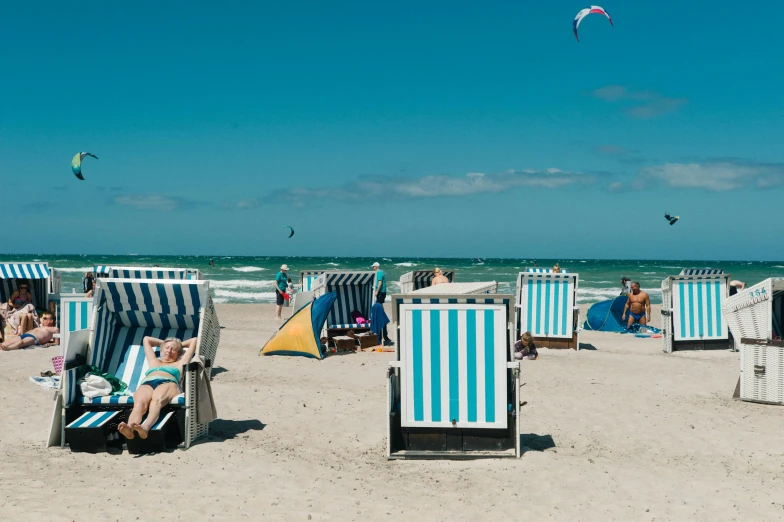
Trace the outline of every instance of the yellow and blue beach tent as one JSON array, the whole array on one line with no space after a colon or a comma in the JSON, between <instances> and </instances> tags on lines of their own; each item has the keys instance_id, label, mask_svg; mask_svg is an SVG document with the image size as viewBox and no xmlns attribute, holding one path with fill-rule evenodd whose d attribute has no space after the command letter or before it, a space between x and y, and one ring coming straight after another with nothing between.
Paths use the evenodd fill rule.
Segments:
<instances>
[{"instance_id":1,"label":"yellow and blue beach tent","mask_svg":"<svg viewBox=\"0 0 784 522\"><path fill-rule=\"evenodd\" d=\"M324 355L321 350L320 334L327 320L327 316L337 297L335 291L325 294L303 307L287 320L261 350L259 355L285 355L302 356L323 359Z\"/></svg>"}]
</instances>

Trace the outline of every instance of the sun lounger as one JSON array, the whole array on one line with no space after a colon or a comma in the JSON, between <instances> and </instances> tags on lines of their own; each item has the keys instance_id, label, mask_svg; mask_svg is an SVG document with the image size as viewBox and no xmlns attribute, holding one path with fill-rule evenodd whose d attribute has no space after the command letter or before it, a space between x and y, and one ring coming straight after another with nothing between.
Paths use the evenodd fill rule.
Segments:
<instances>
[{"instance_id":1,"label":"sun lounger","mask_svg":"<svg viewBox=\"0 0 784 522\"><path fill-rule=\"evenodd\" d=\"M159 338L176 337L182 340L198 336L197 352L205 362L207 368L214 364L220 333L217 317L209 293L209 283L205 281L103 279L95 297L95 308L89 336L82 335L82 331L72 332L68 344L60 400L62 404L61 419L53 419L50 445L66 445L85 430L71 432L67 426L89 411L119 411L118 419L125 420L133 404L133 393L141 381L148 366L142 346L143 336L151 336ZM169 422L173 424L169 429L176 429L175 437L182 448L187 448L196 440L208 434L208 424L198 419L197 363L191 363L184 367L183 393L176 397L162 412L162 416L171 411L175 413ZM78 358L114 375L127 384L128 395L115 395L93 398L82 397L77 381ZM76 446L84 447L79 441Z\"/></svg>"},{"instance_id":2,"label":"sun lounger","mask_svg":"<svg viewBox=\"0 0 784 522\"><path fill-rule=\"evenodd\" d=\"M525 271L518 274L516 290L515 338L519 338L524 332L529 331L533 336L536 347L579 349L579 308L576 303L576 296L579 280L579 274L564 272L559 273L547 272L533 272Z\"/></svg>"},{"instance_id":3,"label":"sun lounger","mask_svg":"<svg viewBox=\"0 0 784 522\"><path fill-rule=\"evenodd\" d=\"M729 275L720 270L691 268L682 270L679 276L671 276L662 281L662 330L663 350L668 353L682 349L727 349L733 346L726 321L721 308L728 296Z\"/></svg>"},{"instance_id":4,"label":"sun lounger","mask_svg":"<svg viewBox=\"0 0 784 522\"><path fill-rule=\"evenodd\" d=\"M435 275L433 270L416 270L405 273L399 278L400 293L409 293L424 288L430 287L433 279ZM451 270L443 270L443 274L451 284L454 280L455 271Z\"/></svg>"},{"instance_id":5,"label":"sun lounger","mask_svg":"<svg viewBox=\"0 0 784 522\"><path fill-rule=\"evenodd\" d=\"M784 404L784 330L784 278L769 278L753 286L745 288L724 301L723 310L728 325L734 338L739 340L740 360L740 373L738 398L746 401L779 404Z\"/></svg>"},{"instance_id":6,"label":"sun lounger","mask_svg":"<svg viewBox=\"0 0 784 522\"><path fill-rule=\"evenodd\" d=\"M478 294L436 294L439 284L430 294L404 294L392 296L393 319L396 323L396 358L388 364L387 458L431 458L520 457L519 434L519 362L512 359L512 321L514 296Z\"/></svg>"},{"instance_id":7,"label":"sun lounger","mask_svg":"<svg viewBox=\"0 0 784 522\"><path fill-rule=\"evenodd\" d=\"M326 325L326 336L331 339L339 335L343 335L351 331L357 333L371 329L369 323L359 324L355 323L352 317L352 312L357 311L365 318L369 320L371 308L374 301L374 291L375 273L368 271L326 271L317 278L312 290L316 298L329 292L335 292L337 297L328 315Z\"/></svg>"}]
</instances>

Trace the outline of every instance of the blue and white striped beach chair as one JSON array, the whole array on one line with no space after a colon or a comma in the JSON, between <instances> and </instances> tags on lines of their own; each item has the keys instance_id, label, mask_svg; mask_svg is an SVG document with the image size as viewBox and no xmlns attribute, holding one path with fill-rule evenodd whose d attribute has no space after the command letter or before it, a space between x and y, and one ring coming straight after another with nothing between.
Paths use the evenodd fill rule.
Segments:
<instances>
[{"instance_id":1,"label":"blue and white striped beach chair","mask_svg":"<svg viewBox=\"0 0 784 522\"><path fill-rule=\"evenodd\" d=\"M579 309L576 303L576 294L580 276L574 273L530 272L519 272L517 281L516 294L515 337L519 338L524 332L529 331L533 336L536 347L579 349Z\"/></svg>"},{"instance_id":2,"label":"blue and white striped beach chair","mask_svg":"<svg viewBox=\"0 0 784 522\"><path fill-rule=\"evenodd\" d=\"M59 319L61 356L65 354L65 347L68 345L70 333L79 330L84 330L89 328L93 317L93 298L84 297L84 294L60 294Z\"/></svg>"},{"instance_id":3,"label":"blue and white striped beach chair","mask_svg":"<svg viewBox=\"0 0 784 522\"><path fill-rule=\"evenodd\" d=\"M309 292L313 291L314 284L320 275L324 273L324 270L319 270L315 271L301 271L299 279L301 288L300 289L301 292Z\"/></svg>"},{"instance_id":4,"label":"blue and white striped beach chair","mask_svg":"<svg viewBox=\"0 0 784 522\"><path fill-rule=\"evenodd\" d=\"M553 269L551 268L550 268L529 267L525 269L525 272L532 273L553 273ZM562 268L560 273L569 273L569 269Z\"/></svg>"},{"instance_id":5,"label":"blue and white striped beach chair","mask_svg":"<svg viewBox=\"0 0 784 522\"><path fill-rule=\"evenodd\" d=\"M148 267L129 267L111 266L109 270L108 278L137 279L172 280L189 280L188 269L180 268Z\"/></svg>"},{"instance_id":6,"label":"blue and white striped beach chair","mask_svg":"<svg viewBox=\"0 0 784 522\"><path fill-rule=\"evenodd\" d=\"M435 274L432 270L416 270L405 273L399 278L400 293L408 293L425 288L430 287ZM443 270L442 273L448 279L450 283L454 282L455 270Z\"/></svg>"},{"instance_id":7,"label":"blue and white striped beach chair","mask_svg":"<svg viewBox=\"0 0 784 522\"><path fill-rule=\"evenodd\" d=\"M19 281L28 281L34 299L33 304L38 310L48 310L48 304L51 293L60 293L60 275L57 270L49 267L47 263L34 262L32 263L0 263L0 302L7 302L11 296L18 288Z\"/></svg>"},{"instance_id":8,"label":"blue and white striped beach chair","mask_svg":"<svg viewBox=\"0 0 784 522\"><path fill-rule=\"evenodd\" d=\"M392 296L393 319L397 324L397 347L395 360L389 363L388 378L388 458L433 457L519 457L519 362L511 359L512 323L514 296L498 294L452 295L439 295L433 294L401 294Z\"/></svg>"},{"instance_id":9,"label":"blue and white striped beach chair","mask_svg":"<svg viewBox=\"0 0 784 522\"><path fill-rule=\"evenodd\" d=\"M86 364L95 366L117 377L128 385L126 394L92 398L83 397L76 381L77 370L66 360L66 369L63 373L63 417L61 425L66 426L87 411L123 411L125 415L133 406L133 393L140 383L148 366L142 344L143 336L150 336L159 338L176 337L182 340L198 336L198 353L209 368L214 362L220 334L218 321L209 293L209 283L204 281L104 279L95 296L94 317L88 344L83 346L67 346L68 353L85 357ZM182 447L187 448L197 439L207 435L208 425L199 421L196 416L198 396L196 374L199 368L192 362L184 370L183 393L173 399L169 407L184 414L176 415L183 437ZM60 443L64 446L68 441L61 434Z\"/></svg>"},{"instance_id":10,"label":"blue and white striped beach chair","mask_svg":"<svg viewBox=\"0 0 784 522\"><path fill-rule=\"evenodd\" d=\"M375 273L367 271L327 271L318 277L313 287L314 298L317 298L329 292L335 292L337 297L328 315L326 324L327 336L330 339L347 331L361 332L369 330L369 324L357 324L353 322L352 311L358 311L365 319L370 319L370 313L374 300L374 291Z\"/></svg>"},{"instance_id":11,"label":"blue and white striped beach chair","mask_svg":"<svg viewBox=\"0 0 784 522\"><path fill-rule=\"evenodd\" d=\"M680 275L666 278L662 283L662 338L664 351L670 353L679 349L728 349L732 347L727 322L721 307L729 295L728 285L730 276L722 270L708 269L683 269Z\"/></svg>"}]
</instances>

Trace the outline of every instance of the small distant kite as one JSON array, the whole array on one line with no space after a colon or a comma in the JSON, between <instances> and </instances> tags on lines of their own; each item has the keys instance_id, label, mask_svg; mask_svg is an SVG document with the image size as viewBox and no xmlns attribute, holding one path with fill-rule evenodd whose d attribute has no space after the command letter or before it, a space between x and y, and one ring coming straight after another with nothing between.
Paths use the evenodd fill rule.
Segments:
<instances>
[{"instance_id":1,"label":"small distant kite","mask_svg":"<svg viewBox=\"0 0 784 522\"><path fill-rule=\"evenodd\" d=\"M580 24L584 18L591 14L600 14L606 16L610 23L614 27L613 21L610 16L602 7L593 5L591 7L580 10L573 21L573 31L576 39L579 43L578 29Z\"/></svg>"},{"instance_id":2,"label":"small distant kite","mask_svg":"<svg viewBox=\"0 0 784 522\"><path fill-rule=\"evenodd\" d=\"M85 180L81 172L81 164L83 159L88 156L98 159L98 157L91 153L87 152L79 152L73 157L72 162L72 170L75 176L81 180Z\"/></svg>"},{"instance_id":3,"label":"small distant kite","mask_svg":"<svg viewBox=\"0 0 784 522\"><path fill-rule=\"evenodd\" d=\"M672 216L667 212L665 212L664 216L671 226L675 224L679 219L679 216Z\"/></svg>"},{"instance_id":4,"label":"small distant kite","mask_svg":"<svg viewBox=\"0 0 784 522\"><path fill-rule=\"evenodd\" d=\"M295 233L293 228L290 226L283 226L283 228L287 228L290 229L290 233L288 237L289 238L293 237L294 233Z\"/></svg>"}]
</instances>

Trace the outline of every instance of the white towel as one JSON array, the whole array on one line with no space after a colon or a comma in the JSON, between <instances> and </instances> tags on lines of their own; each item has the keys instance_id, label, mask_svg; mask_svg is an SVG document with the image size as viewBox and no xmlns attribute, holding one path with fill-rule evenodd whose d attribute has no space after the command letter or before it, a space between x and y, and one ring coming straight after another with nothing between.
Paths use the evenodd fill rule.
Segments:
<instances>
[{"instance_id":1,"label":"white towel","mask_svg":"<svg viewBox=\"0 0 784 522\"><path fill-rule=\"evenodd\" d=\"M32 382L48 390L55 390L59 389L60 383L60 376L45 377L41 377L31 376L30 379Z\"/></svg>"}]
</instances>

